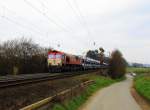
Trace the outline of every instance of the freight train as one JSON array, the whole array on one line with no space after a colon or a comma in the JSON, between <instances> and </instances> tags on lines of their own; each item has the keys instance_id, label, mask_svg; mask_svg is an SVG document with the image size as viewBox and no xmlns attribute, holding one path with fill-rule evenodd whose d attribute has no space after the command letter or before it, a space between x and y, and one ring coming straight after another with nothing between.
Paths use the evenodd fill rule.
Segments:
<instances>
[{"instance_id":1,"label":"freight train","mask_svg":"<svg viewBox=\"0 0 150 110\"><path fill-rule=\"evenodd\" d=\"M48 60L47 58L49 72L57 72L68 71L72 71L83 70L96 69L100 68L100 61L96 60L86 57L79 56L75 55L73 55L63 52L55 50L52 50L48 52Z\"/></svg>"}]
</instances>

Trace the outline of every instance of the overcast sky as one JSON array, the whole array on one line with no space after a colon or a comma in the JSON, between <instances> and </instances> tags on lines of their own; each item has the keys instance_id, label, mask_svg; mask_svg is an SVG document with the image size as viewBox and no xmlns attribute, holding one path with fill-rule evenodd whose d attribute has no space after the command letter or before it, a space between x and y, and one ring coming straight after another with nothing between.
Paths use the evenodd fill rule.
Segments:
<instances>
[{"instance_id":1,"label":"overcast sky","mask_svg":"<svg viewBox=\"0 0 150 110\"><path fill-rule=\"evenodd\" d=\"M150 4L150 0L0 0L0 42L5 41L10 39L19 38L23 36L28 38L32 38L34 41L42 46L50 46L70 53L77 54L82 54L90 49L94 49L99 47L103 47L106 51L106 53L115 49L119 49L123 54L127 61L131 62L150 63ZM60 47L56 46L60 43ZM94 47L94 41L96 44Z\"/></svg>"}]
</instances>

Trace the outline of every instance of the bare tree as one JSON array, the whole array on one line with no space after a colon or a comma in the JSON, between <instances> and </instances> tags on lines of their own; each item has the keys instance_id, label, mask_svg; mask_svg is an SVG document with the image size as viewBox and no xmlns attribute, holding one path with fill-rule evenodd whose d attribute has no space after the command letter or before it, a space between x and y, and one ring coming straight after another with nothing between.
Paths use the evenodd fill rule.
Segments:
<instances>
[{"instance_id":1,"label":"bare tree","mask_svg":"<svg viewBox=\"0 0 150 110\"><path fill-rule=\"evenodd\" d=\"M23 37L19 39L10 40L6 41L0 45L0 72L3 73L13 74L24 73L31 73L46 72L47 70L46 66L47 64L46 60L47 56L48 48L45 48L41 47L37 44L32 41L32 39L27 39ZM2 60L6 59L5 60L5 61Z\"/></svg>"}]
</instances>

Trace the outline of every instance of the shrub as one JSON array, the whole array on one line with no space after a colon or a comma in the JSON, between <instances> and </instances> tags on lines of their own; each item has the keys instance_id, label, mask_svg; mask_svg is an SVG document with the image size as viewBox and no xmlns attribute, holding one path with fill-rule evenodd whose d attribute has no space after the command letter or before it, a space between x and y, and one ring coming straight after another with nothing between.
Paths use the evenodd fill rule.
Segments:
<instances>
[{"instance_id":1,"label":"shrub","mask_svg":"<svg viewBox=\"0 0 150 110\"><path fill-rule=\"evenodd\" d=\"M109 73L108 74L113 78L119 78L124 76L126 72L126 65L127 65L126 61L123 57L120 51L118 50L114 50L116 51L112 52L109 64Z\"/></svg>"}]
</instances>

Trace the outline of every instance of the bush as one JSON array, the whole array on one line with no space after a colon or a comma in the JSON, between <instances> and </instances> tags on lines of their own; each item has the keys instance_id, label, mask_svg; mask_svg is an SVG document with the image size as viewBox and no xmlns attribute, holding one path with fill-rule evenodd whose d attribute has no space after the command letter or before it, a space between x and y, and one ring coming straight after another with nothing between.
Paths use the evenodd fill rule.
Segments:
<instances>
[{"instance_id":1,"label":"bush","mask_svg":"<svg viewBox=\"0 0 150 110\"><path fill-rule=\"evenodd\" d=\"M121 52L118 50L114 50L116 51L112 52L109 64L109 73L108 74L113 78L119 78L124 76L126 72L126 68L127 64L126 61L122 56Z\"/></svg>"}]
</instances>

